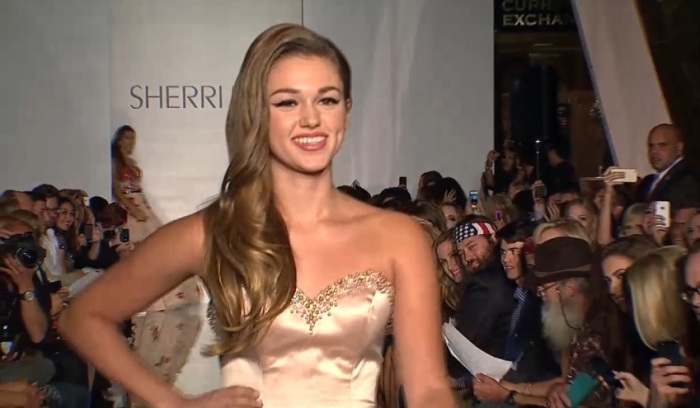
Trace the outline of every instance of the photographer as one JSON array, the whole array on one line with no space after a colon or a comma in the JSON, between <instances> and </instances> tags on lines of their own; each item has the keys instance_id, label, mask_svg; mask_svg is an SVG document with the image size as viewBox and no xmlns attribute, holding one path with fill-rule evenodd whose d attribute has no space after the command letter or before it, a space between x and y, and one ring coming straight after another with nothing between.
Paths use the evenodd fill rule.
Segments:
<instances>
[{"instance_id":1,"label":"photographer","mask_svg":"<svg viewBox=\"0 0 700 408\"><path fill-rule=\"evenodd\" d=\"M6 401L25 401L19 406L34 407L39 397L52 407L86 407L88 398L87 387L61 380L57 374L64 375L64 369L46 349L50 342L50 322L49 313L50 303L49 294L37 272L43 259L43 251L39 245L36 233L29 223L14 217L2 216L0 220L0 287L0 339L5 347L0 352L0 408ZM41 387L40 394L34 385Z\"/></svg>"},{"instance_id":2,"label":"photographer","mask_svg":"<svg viewBox=\"0 0 700 408\"><path fill-rule=\"evenodd\" d=\"M33 406L38 395L34 387L21 386L19 382L34 383L41 385L47 384L55 374L55 368L51 361L45 358L39 353L26 349L26 345L40 343L45 339L49 326L48 314L41 306L37 299L35 272L41 256L32 227L24 222L8 217L0 217L0 227L3 231L3 236L0 241L0 339L5 346L0 354L0 398L12 400L23 401L21 406Z\"/></svg>"}]
</instances>

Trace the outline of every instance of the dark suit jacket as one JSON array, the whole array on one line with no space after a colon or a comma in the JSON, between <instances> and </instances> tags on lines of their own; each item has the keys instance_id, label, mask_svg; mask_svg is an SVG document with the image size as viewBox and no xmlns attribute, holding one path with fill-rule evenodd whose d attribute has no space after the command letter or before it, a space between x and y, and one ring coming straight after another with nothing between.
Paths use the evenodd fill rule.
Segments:
<instances>
[{"instance_id":1,"label":"dark suit jacket","mask_svg":"<svg viewBox=\"0 0 700 408\"><path fill-rule=\"evenodd\" d=\"M654 175L647 175L641 182L637 190L636 198L636 202L670 201L672 210L683 208L700 207L700 179L692 170L684 158L670 169L662 179L657 184L653 191L649 192L654 180Z\"/></svg>"},{"instance_id":2,"label":"dark suit jacket","mask_svg":"<svg viewBox=\"0 0 700 408\"><path fill-rule=\"evenodd\" d=\"M506 380L516 383L544 381L560 375L560 367L542 332L541 311L542 303L539 297L533 292L529 291L526 296L516 325L507 340L505 359L514 362L516 370L512 370L505 376Z\"/></svg>"},{"instance_id":3,"label":"dark suit jacket","mask_svg":"<svg viewBox=\"0 0 700 408\"><path fill-rule=\"evenodd\" d=\"M473 275L466 277L463 283L463 293L460 299L455 317L457 330L476 346L491 355L499 358L503 358L506 340L509 332L511 316L515 305L513 294L514 286L507 278L500 264L495 262L489 266ZM464 375L467 371L449 361L448 366L451 375Z\"/></svg>"}]
</instances>

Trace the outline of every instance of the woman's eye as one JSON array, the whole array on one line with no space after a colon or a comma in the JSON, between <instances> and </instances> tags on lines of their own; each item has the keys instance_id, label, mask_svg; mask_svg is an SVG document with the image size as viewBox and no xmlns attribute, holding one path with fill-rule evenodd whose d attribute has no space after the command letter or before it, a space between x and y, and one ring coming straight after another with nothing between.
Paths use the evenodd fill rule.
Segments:
<instances>
[{"instance_id":1,"label":"woman's eye","mask_svg":"<svg viewBox=\"0 0 700 408\"><path fill-rule=\"evenodd\" d=\"M339 102L339 100L334 98L327 97L322 99L321 100L320 102L324 105L337 105Z\"/></svg>"},{"instance_id":2,"label":"woman's eye","mask_svg":"<svg viewBox=\"0 0 700 408\"><path fill-rule=\"evenodd\" d=\"M285 100L275 103L273 103L273 106L278 107L292 107L296 106L296 101L292 100Z\"/></svg>"}]
</instances>

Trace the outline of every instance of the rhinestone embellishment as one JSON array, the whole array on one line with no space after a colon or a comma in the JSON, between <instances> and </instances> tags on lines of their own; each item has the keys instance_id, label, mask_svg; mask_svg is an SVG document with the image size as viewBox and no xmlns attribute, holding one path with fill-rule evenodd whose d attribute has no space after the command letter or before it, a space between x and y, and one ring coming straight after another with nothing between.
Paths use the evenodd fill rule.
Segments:
<instances>
[{"instance_id":1,"label":"rhinestone embellishment","mask_svg":"<svg viewBox=\"0 0 700 408\"><path fill-rule=\"evenodd\" d=\"M326 287L314 298L310 298L300 289L296 289L290 304L290 314L297 314L306 321L309 328L309 333L313 334L314 328L318 321L325 316L330 317L332 314L332 309L338 306L338 302L341 298L353 295L359 291L367 289L390 295L390 300L393 307L393 286L381 273L371 270L358 273L352 274L340 279Z\"/></svg>"}]
</instances>

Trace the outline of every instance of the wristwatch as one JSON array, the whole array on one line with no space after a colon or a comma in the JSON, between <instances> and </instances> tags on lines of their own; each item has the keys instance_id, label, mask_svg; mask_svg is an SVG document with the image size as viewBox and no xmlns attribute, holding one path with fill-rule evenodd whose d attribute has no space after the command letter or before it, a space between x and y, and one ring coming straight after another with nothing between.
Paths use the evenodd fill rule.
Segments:
<instances>
[{"instance_id":1,"label":"wristwatch","mask_svg":"<svg viewBox=\"0 0 700 408\"><path fill-rule=\"evenodd\" d=\"M34 290L28 290L24 292L21 295L22 300L25 301L30 302L35 300L36 298L36 294Z\"/></svg>"},{"instance_id":2,"label":"wristwatch","mask_svg":"<svg viewBox=\"0 0 700 408\"><path fill-rule=\"evenodd\" d=\"M517 393L514 391L510 391L506 400L506 403L510 405L516 405L515 398Z\"/></svg>"}]
</instances>

